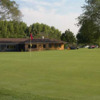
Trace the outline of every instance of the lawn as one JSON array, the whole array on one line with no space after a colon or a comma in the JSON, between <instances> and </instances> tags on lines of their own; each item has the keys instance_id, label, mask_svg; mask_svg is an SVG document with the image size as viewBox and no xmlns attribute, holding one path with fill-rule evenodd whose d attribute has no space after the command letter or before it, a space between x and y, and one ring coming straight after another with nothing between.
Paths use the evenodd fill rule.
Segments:
<instances>
[{"instance_id":1,"label":"lawn","mask_svg":"<svg viewBox=\"0 0 100 100\"><path fill-rule=\"evenodd\" d=\"M100 100L100 49L80 49L78 50L74 50L54 51L50 51L32 52L30 55L30 52L0 52L0 100Z\"/></svg>"}]
</instances>

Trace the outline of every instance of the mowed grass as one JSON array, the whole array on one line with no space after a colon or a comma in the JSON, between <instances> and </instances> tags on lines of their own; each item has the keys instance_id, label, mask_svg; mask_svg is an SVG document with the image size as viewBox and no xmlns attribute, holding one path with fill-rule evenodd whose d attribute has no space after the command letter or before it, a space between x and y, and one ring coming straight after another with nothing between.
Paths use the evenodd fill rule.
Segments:
<instances>
[{"instance_id":1,"label":"mowed grass","mask_svg":"<svg viewBox=\"0 0 100 100\"><path fill-rule=\"evenodd\" d=\"M0 55L0 100L100 100L100 49L81 49L77 50L73 50L55 51L50 51L32 52L30 55L30 52L1 52Z\"/></svg>"}]
</instances>

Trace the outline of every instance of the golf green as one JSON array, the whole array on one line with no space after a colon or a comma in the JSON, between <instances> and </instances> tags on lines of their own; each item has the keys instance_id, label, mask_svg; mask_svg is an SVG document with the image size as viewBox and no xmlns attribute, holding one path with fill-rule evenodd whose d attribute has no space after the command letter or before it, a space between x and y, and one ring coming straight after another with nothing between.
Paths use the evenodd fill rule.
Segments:
<instances>
[{"instance_id":1,"label":"golf green","mask_svg":"<svg viewBox=\"0 0 100 100\"><path fill-rule=\"evenodd\" d=\"M0 100L100 100L100 49L78 49L80 50L74 50L54 51L50 51L28 52L0 52Z\"/></svg>"}]
</instances>

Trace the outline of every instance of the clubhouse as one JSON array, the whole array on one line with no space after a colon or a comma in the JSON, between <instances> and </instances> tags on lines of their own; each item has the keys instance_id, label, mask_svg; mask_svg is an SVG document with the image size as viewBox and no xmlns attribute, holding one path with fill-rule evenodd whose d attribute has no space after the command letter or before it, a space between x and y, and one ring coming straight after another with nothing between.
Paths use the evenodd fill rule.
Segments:
<instances>
[{"instance_id":1,"label":"clubhouse","mask_svg":"<svg viewBox=\"0 0 100 100\"><path fill-rule=\"evenodd\" d=\"M64 50L64 46L65 42L59 40L49 39L34 39L30 41L30 39L26 38L0 38L0 50L1 52L5 52L6 50L6 52L13 51L31 51L29 50L34 51L49 50Z\"/></svg>"}]
</instances>

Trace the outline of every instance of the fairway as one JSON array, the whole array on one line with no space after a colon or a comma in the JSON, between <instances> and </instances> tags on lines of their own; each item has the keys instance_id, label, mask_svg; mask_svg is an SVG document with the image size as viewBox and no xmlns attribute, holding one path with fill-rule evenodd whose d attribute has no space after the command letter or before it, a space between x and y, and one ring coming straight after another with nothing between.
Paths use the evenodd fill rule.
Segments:
<instances>
[{"instance_id":1,"label":"fairway","mask_svg":"<svg viewBox=\"0 0 100 100\"><path fill-rule=\"evenodd\" d=\"M30 55L30 52L0 52L0 100L100 100L100 49L78 49L80 50L76 50L52 51L46 51L32 52Z\"/></svg>"}]
</instances>

